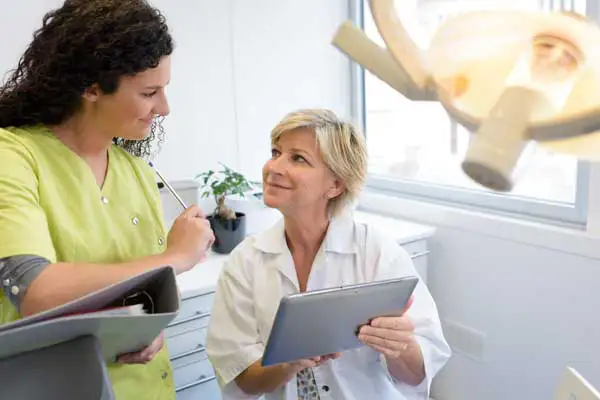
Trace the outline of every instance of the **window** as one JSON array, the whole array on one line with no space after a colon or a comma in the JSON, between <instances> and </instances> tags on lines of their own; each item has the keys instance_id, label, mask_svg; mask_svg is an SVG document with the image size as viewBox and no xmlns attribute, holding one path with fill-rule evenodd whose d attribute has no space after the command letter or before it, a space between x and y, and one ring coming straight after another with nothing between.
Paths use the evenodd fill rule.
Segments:
<instances>
[{"instance_id":1,"label":"window","mask_svg":"<svg viewBox=\"0 0 600 400\"><path fill-rule=\"evenodd\" d=\"M460 168L467 148L470 134L461 126L453 121L438 102L411 102L369 72L359 69L356 92L362 100L356 107L364 124L370 156L368 186L372 189L384 190L395 194L462 206L514 214L566 224L582 226L586 219L589 165L572 157L547 151L540 147L534 148L524 158L524 165L520 166L515 187L509 194L490 191L471 180ZM477 9L496 9L502 6L523 9L566 9L585 14L585 0L475 0L396 0L396 8L399 16L419 46L426 48L430 37L439 23L452 14ZM366 34L377 43L384 46L371 17L368 0L359 0L356 15Z\"/></svg>"}]
</instances>

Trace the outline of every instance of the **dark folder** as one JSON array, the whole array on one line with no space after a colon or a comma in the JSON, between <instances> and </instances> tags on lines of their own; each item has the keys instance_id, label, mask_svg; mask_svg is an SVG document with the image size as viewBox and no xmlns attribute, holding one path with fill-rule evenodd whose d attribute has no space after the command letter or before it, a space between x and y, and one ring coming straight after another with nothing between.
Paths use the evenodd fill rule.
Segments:
<instances>
[{"instance_id":1,"label":"dark folder","mask_svg":"<svg viewBox=\"0 0 600 400\"><path fill-rule=\"evenodd\" d=\"M139 350L151 343L177 315L180 301L175 272L171 267L159 267L42 313L0 326L0 398L27 400L39 399L50 400L72 398L84 400L109 400L114 398L106 369L106 362L113 362L118 355ZM139 299L141 303L147 297L151 307L143 312L129 312L134 309L148 308L148 303L140 306L130 304L130 299Z\"/></svg>"}]
</instances>

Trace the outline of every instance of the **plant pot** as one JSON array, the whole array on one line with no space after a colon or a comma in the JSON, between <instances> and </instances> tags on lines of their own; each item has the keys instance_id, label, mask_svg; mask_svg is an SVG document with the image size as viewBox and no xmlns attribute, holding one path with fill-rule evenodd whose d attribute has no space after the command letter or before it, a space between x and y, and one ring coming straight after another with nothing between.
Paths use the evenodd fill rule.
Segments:
<instances>
[{"instance_id":1,"label":"plant pot","mask_svg":"<svg viewBox=\"0 0 600 400\"><path fill-rule=\"evenodd\" d=\"M212 250L221 254L229 254L239 243L243 241L246 235L246 217L244 213L236 212L236 219L232 220L223 219L220 217L214 214L207 217L215 236L215 240L212 247Z\"/></svg>"}]
</instances>

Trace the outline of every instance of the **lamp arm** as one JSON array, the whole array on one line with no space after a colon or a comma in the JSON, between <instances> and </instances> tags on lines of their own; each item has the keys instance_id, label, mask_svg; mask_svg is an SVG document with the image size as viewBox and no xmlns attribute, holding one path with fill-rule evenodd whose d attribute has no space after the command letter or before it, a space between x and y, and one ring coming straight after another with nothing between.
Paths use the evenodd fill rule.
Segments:
<instances>
[{"instance_id":1,"label":"lamp arm","mask_svg":"<svg viewBox=\"0 0 600 400\"><path fill-rule=\"evenodd\" d=\"M543 122L531 124L528 131L529 137L533 140L542 142L547 141L571 138L596 133L600 130L600 107L597 107L564 117L555 118Z\"/></svg>"},{"instance_id":2,"label":"lamp arm","mask_svg":"<svg viewBox=\"0 0 600 400\"><path fill-rule=\"evenodd\" d=\"M418 46L404 26L398 17L393 0L369 0L369 4L372 16L379 33L396 62L408 76L420 91L428 91L431 84L431 75L424 62L422 53Z\"/></svg>"},{"instance_id":3,"label":"lamp arm","mask_svg":"<svg viewBox=\"0 0 600 400\"><path fill-rule=\"evenodd\" d=\"M332 44L347 56L410 100L427 101L434 101L438 99L434 91L425 91L418 87L406 72L398 64L389 51L381 47L371 40L362 30L358 28L349 21L346 21L340 25L333 38Z\"/></svg>"}]
</instances>

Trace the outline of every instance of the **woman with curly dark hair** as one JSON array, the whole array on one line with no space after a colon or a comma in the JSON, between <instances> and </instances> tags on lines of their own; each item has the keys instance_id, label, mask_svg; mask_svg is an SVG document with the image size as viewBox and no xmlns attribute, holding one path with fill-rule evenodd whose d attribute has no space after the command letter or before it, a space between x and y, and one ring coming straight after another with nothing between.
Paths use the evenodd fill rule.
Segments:
<instances>
[{"instance_id":1,"label":"woman with curly dark hair","mask_svg":"<svg viewBox=\"0 0 600 400\"><path fill-rule=\"evenodd\" d=\"M159 194L154 173L143 159L154 151L153 145L162 138L161 118L169 113L165 90L170 78L170 56L173 50L173 42L163 15L144 0L68 0L60 7L47 14L12 74L0 89L0 285L0 324L49 309L160 265L172 265L179 274L202 261L213 237L209 224L195 205L184 211L166 236ZM175 399L171 369L161 336L139 353L123 355L117 363L108 366L116 397L120 399Z\"/></svg>"}]
</instances>

